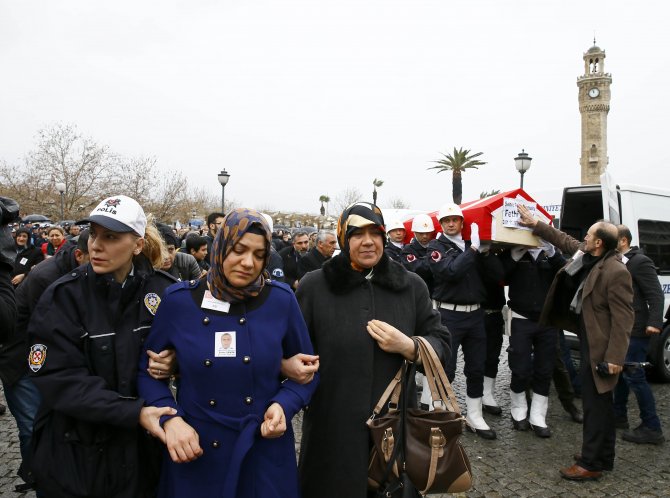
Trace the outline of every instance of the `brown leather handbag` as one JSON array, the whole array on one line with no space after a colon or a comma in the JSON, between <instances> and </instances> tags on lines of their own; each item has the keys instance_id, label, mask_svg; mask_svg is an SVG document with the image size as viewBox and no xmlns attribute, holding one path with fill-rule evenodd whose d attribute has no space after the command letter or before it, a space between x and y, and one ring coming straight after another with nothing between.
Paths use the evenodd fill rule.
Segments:
<instances>
[{"instance_id":1,"label":"brown leather handbag","mask_svg":"<svg viewBox=\"0 0 670 498\"><path fill-rule=\"evenodd\" d=\"M408 379L413 379L414 367L410 362L405 362L382 395L367 423L370 430L373 442L368 471L369 486L373 489L389 489L389 483L397 482L400 488L407 477L422 496L428 493L455 493L467 491L472 485L472 475L470 462L459 440L463 430L463 420L456 398L439 359L429 342L421 337L412 337L417 342L419 358L425 372L431 394L434 411L429 411L407 407L407 398L401 394L406 390ZM383 406L389 400L387 413L380 416Z\"/></svg>"}]
</instances>

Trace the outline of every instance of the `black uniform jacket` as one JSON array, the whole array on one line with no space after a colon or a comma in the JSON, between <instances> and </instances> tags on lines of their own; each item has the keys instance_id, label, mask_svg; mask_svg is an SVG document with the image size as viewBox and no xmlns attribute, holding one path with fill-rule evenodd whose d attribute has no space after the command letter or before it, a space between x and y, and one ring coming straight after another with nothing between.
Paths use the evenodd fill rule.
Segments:
<instances>
[{"instance_id":1,"label":"black uniform jacket","mask_svg":"<svg viewBox=\"0 0 670 498\"><path fill-rule=\"evenodd\" d=\"M487 295L483 278L499 281L503 280L503 270L502 265L498 257L490 253L482 254L470 249L470 243L466 242L465 251L462 250L441 233L437 238L430 241L428 246L430 266L434 280L433 299L442 302L465 305L470 304L481 304L486 301Z\"/></svg>"},{"instance_id":2,"label":"black uniform jacket","mask_svg":"<svg viewBox=\"0 0 670 498\"><path fill-rule=\"evenodd\" d=\"M43 400L35 425L33 439L35 472L39 489L48 490L48 497L74 497L93 496L138 498L152 495L159 463L159 449L138 423L140 410L145 402L137 397L136 384L137 370L142 343L148 333L164 289L175 281L170 275L159 271L154 272L145 257L139 256L133 270L123 286L112 280L110 275L96 275L90 265L80 267L59 279L46 290L40 299L28 327L30 368Z\"/></svg>"},{"instance_id":3,"label":"black uniform jacket","mask_svg":"<svg viewBox=\"0 0 670 498\"><path fill-rule=\"evenodd\" d=\"M384 249L385 254L391 259L395 261L400 263L401 259L402 247L399 247L390 241L388 241Z\"/></svg>"},{"instance_id":4,"label":"black uniform jacket","mask_svg":"<svg viewBox=\"0 0 670 498\"><path fill-rule=\"evenodd\" d=\"M11 333L0 346L0 377L4 385L11 385L17 381L28 371L26 367L26 359L28 352L27 330L29 321L40 297L47 287L65 274L73 270L78 266L74 256L75 244L67 244L54 256L41 263L28 273L23 281L16 289L16 324Z\"/></svg>"},{"instance_id":5,"label":"black uniform jacket","mask_svg":"<svg viewBox=\"0 0 670 498\"><path fill-rule=\"evenodd\" d=\"M432 295L433 287L433 275L431 271L429 259L430 252L429 254L427 247L424 248L416 239L412 239L411 243L404 246L401 252L401 264L409 271L415 273L423 279L427 286L430 294Z\"/></svg>"},{"instance_id":6,"label":"black uniform jacket","mask_svg":"<svg viewBox=\"0 0 670 498\"><path fill-rule=\"evenodd\" d=\"M509 307L515 312L538 323L544 305L547 294L556 274L564 265L566 261L562 254L557 251L553 256L549 257L543 252L538 255L538 259L534 260L531 254L527 252L517 261L512 258L509 252L505 252L500 256L505 272L505 280L509 287Z\"/></svg>"},{"instance_id":7,"label":"black uniform jacket","mask_svg":"<svg viewBox=\"0 0 670 498\"><path fill-rule=\"evenodd\" d=\"M0 318L1 322L0 329L0 341L5 342L13 335L15 327L14 326L16 315L16 310L14 290L11 284L10 277L10 273L11 269L10 265L4 263L0 263Z\"/></svg>"}]
</instances>

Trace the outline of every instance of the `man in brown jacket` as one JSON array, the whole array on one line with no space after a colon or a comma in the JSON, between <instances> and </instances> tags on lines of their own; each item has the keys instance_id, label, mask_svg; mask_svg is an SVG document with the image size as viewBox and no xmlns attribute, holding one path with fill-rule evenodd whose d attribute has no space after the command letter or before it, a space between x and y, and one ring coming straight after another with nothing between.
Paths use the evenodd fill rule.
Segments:
<instances>
[{"instance_id":1,"label":"man in brown jacket","mask_svg":"<svg viewBox=\"0 0 670 498\"><path fill-rule=\"evenodd\" d=\"M599 479L604 471L613 469L616 435L612 392L622 370L634 320L632 279L617 251L618 233L615 225L604 221L597 222L590 227L582 243L566 234L532 218L529 211L520 206L521 224L533 228L533 233L574 257L557 274L548 293L540 322L577 333L580 338L582 393L584 416L582 452L575 455L576 464L559 470L563 478L580 481Z\"/></svg>"}]
</instances>

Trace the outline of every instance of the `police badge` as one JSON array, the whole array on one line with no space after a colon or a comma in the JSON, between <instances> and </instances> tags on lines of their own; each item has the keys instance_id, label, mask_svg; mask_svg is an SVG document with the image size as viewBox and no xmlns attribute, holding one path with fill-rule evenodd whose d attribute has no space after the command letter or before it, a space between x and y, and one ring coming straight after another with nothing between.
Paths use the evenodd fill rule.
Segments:
<instances>
[{"instance_id":1,"label":"police badge","mask_svg":"<svg viewBox=\"0 0 670 498\"><path fill-rule=\"evenodd\" d=\"M155 316L157 310L160 304L161 300L159 296L155 293L148 293L144 298L144 303L146 307L151 314Z\"/></svg>"},{"instance_id":2,"label":"police badge","mask_svg":"<svg viewBox=\"0 0 670 498\"><path fill-rule=\"evenodd\" d=\"M45 361L47 352L47 347L42 344L34 344L30 350L28 361L29 361L29 368L34 372L39 371L43 365Z\"/></svg>"}]
</instances>

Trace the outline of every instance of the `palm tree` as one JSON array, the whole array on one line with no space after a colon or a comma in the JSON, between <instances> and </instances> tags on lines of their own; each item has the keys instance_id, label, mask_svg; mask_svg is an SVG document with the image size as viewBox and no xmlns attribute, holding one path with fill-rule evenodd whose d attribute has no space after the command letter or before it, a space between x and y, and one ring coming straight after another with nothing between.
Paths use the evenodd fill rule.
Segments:
<instances>
[{"instance_id":1,"label":"palm tree","mask_svg":"<svg viewBox=\"0 0 670 498\"><path fill-rule=\"evenodd\" d=\"M493 189L490 191L484 191L480 193L480 199L484 199L484 198L499 194L501 191L498 189Z\"/></svg>"},{"instance_id":2,"label":"palm tree","mask_svg":"<svg viewBox=\"0 0 670 498\"><path fill-rule=\"evenodd\" d=\"M321 195L319 198L319 200L321 203L320 212L322 216L324 216L326 212L326 208L325 210L323 203L325 202L327 205L330 201L330 200L329 196L325 195Z\"/></svg>"},{"instance_id":3,"label":"palm tree","mask_svg":"<svg viewBox=\"0 0 670 498\"><path fill-rule=\"evenodd\" d=\"M484 153L480 152L470 155L470 150L458 149L454 147L453 154L442 154L445 158L434 161L437 165L426 169L436 169L440 172L447 171L452 171L452 195L454 204L460 204L462 201L462 172L470 168L478 169L477 167L487 163L476 159Z\"/></svg>"},{"instance_id":4,"label":"palm tree","mask_svg":"<svg viewBox=\"0 0 670 498\"><path fill-rule=\"evenodd\" d=\"M378 180L376 177L373 181L373 204L377 206L377 187L381 187L382 186L384 182L383 180Z\"/></svg>"}]
</instances>

